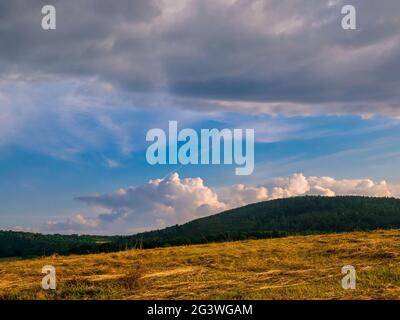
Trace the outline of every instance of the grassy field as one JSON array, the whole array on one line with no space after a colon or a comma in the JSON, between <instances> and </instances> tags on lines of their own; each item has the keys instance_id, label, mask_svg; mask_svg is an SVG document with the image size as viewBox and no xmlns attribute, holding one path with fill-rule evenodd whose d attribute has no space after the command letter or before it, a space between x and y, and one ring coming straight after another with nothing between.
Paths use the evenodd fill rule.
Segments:
<instances>
[{"instance_id":1,"label":"grassy field","mask_svg":"<svg viewBox=\"0 0 400 320\"><path fill-rule=\"evenodd\" d=\"M0 261L0 299L400 299L400 230L386 231L363 232L315 236L303 236L263 240L255 240L147 250L133 250L116 253L79 256L55 256L28 260ZM44 291L41 287L41 267L51 264L57 269L57 290ZM353 265L357 272L357 290L344 290L341 286L341 268L345 265Z\"/></svg>"}]
</instances>

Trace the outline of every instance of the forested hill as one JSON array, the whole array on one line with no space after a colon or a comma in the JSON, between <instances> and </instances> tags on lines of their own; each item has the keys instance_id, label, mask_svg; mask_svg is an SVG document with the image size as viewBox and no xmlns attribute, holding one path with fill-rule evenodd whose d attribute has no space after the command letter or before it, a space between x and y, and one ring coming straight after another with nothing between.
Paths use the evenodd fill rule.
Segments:
<instances>
[{"instance_id":1,"label":"forested hill","mask_svg":"<svg viewBox=\"0 0 400 320\"><path fill-rule=\"evenodd\" d=\"M130 244L141 241L144 247L154 247L168 245L178 245L219 241L240 240L252 238L260 238L279 237L296 234L308 234L325 233L394 228L400 228L400 200L392 198L381 198L350 196L324 197L320 196L306 196L268 201L249 205L211 216L195 220L180 226L174 226L161 230L143 233L130 237Z\"/></svg>"},{"instance_id":2,"label":"forested hill","mask_svg":"<svg viewBox=\"0 0 400 320\"><path fill-rule=\"evenodd\" d=\"M311 234L394 228L400 228L400 200L392 198L377 198L348 196L334 197L306 196L268 201L249 205L192 221L183 225L170 227L162 230L153 231L130 236L116 236L112 237L47 235L6 231L0 231L0 257L20 256L24 257L46 255L57 253L62 254L118 251L134 247L148 248L175 245L207 243L208 242L279 237L298 234Z\"/></svg>"}]
</instances>

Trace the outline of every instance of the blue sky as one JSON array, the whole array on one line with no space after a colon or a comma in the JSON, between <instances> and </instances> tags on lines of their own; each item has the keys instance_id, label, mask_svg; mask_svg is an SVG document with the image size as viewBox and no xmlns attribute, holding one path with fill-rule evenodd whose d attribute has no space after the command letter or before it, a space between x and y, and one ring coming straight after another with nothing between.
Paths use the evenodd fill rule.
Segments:
<instances>
[{"instance_id":1,"label":"blue sky","mask_svg":"<svg viewBox=\"0 0 400 320\"><path fill-rule=\"evenodd\" d=\"M251 202L308 194L357 194L377 196L400 196L400 174L397 169L400 155L400 69L399 2L386 0L378 7L375 1L353 1L357 11L358 30L343 30L340 26L342 1L205 0L162 1L124 1L112 8L105 4L94 6L93 1L71 2L53 1L57 11L57 31L43 31L40 27L40 4L25 0L17 0L0 6L3 17L0 32L3 44L0 50L0 228L55 233L132 233L183 222ZM255 130L255 170L251 176L235 176L234 165L149 165L146 161L146 131L155 128L166 128L171 120L176 120L180 129L250 128Z\"/></svg>"},{"instance_id":2,"label":"blue sky","mask_svg":"<svg viewBox=\"0 0 400 320\"><path fill-rule=\"evenodd\" d=\"M382 118L375 118L364 120L357 116L307 117L279 117L263 116L244 119L242 115L240 120L274 124L288 129L289 133L271 137L271 141L263 142L270 137L254 131L259 141L255 147L255 172L250 176L235 176L234 165L166 165L152 166L147 163L145 157L146 145L144 132L131 131L129 135L132 144L139 140L138 149L125 154L114 138L98 147L75 154L70 158L53 156L41 151L38 145L20 147L14 146L3 147L1 151L0 168L1 179L0 184L0 201L2 205L2 222L4 228L13 228L17 226L33 226L39 228L46 220L65 219L76 212L90 212L90 207L75 198L96 192L105 193L124 187L141 185L152 179L164 177L173 171L177 171L181 177L201 177L209 187L221 187L240 183L256 185L261 185L272 178L289 176L294 173L300 172L307 176L329 176L338 179L358 179L367 177L375 181L383 180L395 184L400 180L397 166L400 155L400 145L397 141L400 131L400 126L397 122ZM219 122L206 119L191 127L213 128L218 126ZM224 123L225 127L234 127L236 115L229 114L225 119L232 118L233 123ZM98 130L95 126L88 126L88 130ZM116 163L111 165L106 161L112 159ZM62 135L56 139L66 138Z\"/></svg>"}]
</instances>

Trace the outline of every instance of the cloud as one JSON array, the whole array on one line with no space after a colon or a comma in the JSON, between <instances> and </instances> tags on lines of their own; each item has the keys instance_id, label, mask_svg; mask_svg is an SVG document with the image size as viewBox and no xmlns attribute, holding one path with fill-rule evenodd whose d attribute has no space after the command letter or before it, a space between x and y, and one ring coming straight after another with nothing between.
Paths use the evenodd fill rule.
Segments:
<instances>
[{"instance_id":1,"label":"cloud","mask_svg":"<svg viewBox=\"0 0 400 320\"><path fill-rule=\"evenodd\" d=\"M383 197L398 196L399 194L397 191L395 186L391 186L385 181L375 182L369 179L358 179L350 180L348 179L336 180L330 177L310 177L307 179L310 189L310 193L315 194L326 195L330 196L337 195L355 195L372 196Z\"/></svg>"},{"instance_id":2,"label":"cloud","mask_svg":"<svg viewBox=\"0 0 400 320\"><path fill-rule=\"evenodd\" d=\"M42 231L49 232L55 232L53 231L64 233L71 233L90 232L97 229L96 228L98 225L98 220L85 217L81 214L78 213L73 215L69 218L64 221L60 222L54 221L48 221L45 225Z\"/></svg>"},{"instance_id":3,"label":"cloud","mask_svg":"<svg viewBox=\"0 0 400 320\"><path fill-rule=\"evenodd\" d=\"M252 203L263 201L269 199L268 193L268 189L262 186L260 187L241 184L237 184L235 185L218 189L218 195L228 208L233 208L243 206Z\"/></svg>"},{"instance_id":4,"label":"cloud","mask_svg":"<svg viewBox=\"0 0 400 320\"><path fill-rule=\"evenodd\" d=\"M113 169L111 168L116 168L120 167L120 163L118 161L111 159L106 158L105 160L105 164L108 168Z\"/></svg>"},{"instance_id":5,"label":"cloud","mask_svg":"<svg viewBox=\"0 0 400 320\"><path fill-rule=\"evenodd\" d=\"M353 0L357 9L359 28L354 32L346 32L340 28L341 8L343 1L293 0L182 0L177 1L155 0L119 1L118 6L109 4L108 0L52 1L57 10L58 30L46 32L40 28L40 10L45 1L14 0L0 3L0 34L2 41L0 56L0 147L13 146L67 160L76 160L85 153L98 152L121 163L133 153L145 149L145 133L148 129L165 125L165 119L202 123L212 119L234 127L238 124L223 120L235 113L250 127L255 127L257 142L271 142L297 136L299 128L286 127L287 117L296 116L356 114L366 118L379 114L389 117L400 117L399 94L400 23L397 14L400 4L397 0L385 0L385 5L379 5L373 0ZM264 114L286 116L283 120L265 121ZM255 123L256 116L261 118L260 124Z\"/></svg>"},{"instance_id":6,"label":"cloud","mask_svg":"<svg viewBox=\"0 0 400 320\"><path fill-rule=\"evenodd\" d=\"M179 223L180 224L201 217L222 211L226 208L225 204L219 201L216 193L204 184L202 178L191 178L181 179L177 173L173 173L162 179L151 180L146 184L135 187L122 188L113 192L79 197L78 200L92 206L102 207L105 213L98 215L97 221L101 227L108 228L110 224L117 228L121 226L129 226L129 228L159 228Z\"/></svg>"},{"instance_id":7,"label":"cloud","mask_svg":"<svg viewBox=\"0 0 400 320\"><path fill-rule=\"evenodd\" d=\"M274 186L271 187L272 191L271 194L270 199L274 199L291 197L306 194L310 190L310 186L308 181L303 174L294 174L290 177L286 178L279 178L274 181Z\"/></svg>"},{"instance_id":8,"label":"cloud","mask_svg":"<svg viewBox=\"0 0 400 320\"><path fill-rule=\"evenodd\" d=\"M299 172L288 177L278 178L269 181L263 185L256 186L240 184L218 188L211 188L205 185L201 178L189 178L181 179L177 173L173 173L162 179L151 180L144 185L119 189L114 192L83 196L77 199L104 212L93 218L87 218L80 214L76 214L63 222L49 222L44 230L56 232L122 233L133 233L180 224L229 209L257 202L275 199L307 195L321 195L325 196L346 195L354 195L384 197L400 197L400 186L390 185L384 181L376 182L369 179L337 179L330 177L307 177Z\"/></svg>"},{"instance_id":9,"label":"cloud","mask_svg":"<svg viewBox=\"0 0 400 320\"><path fill-rule=\"evenodd\" d=\"M344 31L340 26L342 1L290 0L187 0L174 1L156 0L119 1L118 5L110 5L108 0L52 1L57 10L58 24L55 32L44 32L40 27L40 9L44 2L24 0L2 2L0 32L2 43L0 50L0 83L17 76L33 82L42 79L57 81L71 79L84 83L90 78L105 83L127 97L140 93L151 97L158 94L169 96L184 108L212 108L291 115L326 114L355 114L365 116L380 114L399 117L399 92L400 22L397 16L400 4L397 0L385 0L383 5L373 0L354 0L358 21L358 31ZM69 102L79 102L70 97ZM153 103L148 101L144 108Z\"/></svg>"}]
</instances>

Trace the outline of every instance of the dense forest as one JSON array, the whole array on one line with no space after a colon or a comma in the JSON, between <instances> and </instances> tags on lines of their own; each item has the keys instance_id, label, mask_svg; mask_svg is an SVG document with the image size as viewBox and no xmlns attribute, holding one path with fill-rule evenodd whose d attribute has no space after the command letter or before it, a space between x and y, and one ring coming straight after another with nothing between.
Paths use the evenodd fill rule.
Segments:
<instances>
[{"instance_id":1,"label":"dense forest","mask_svg":"<svg viewBox=\"0 0 400 320\"><path fill-rule=\"evenodd\" d=\"M0 232L0 257L20 256L25 257L51 254L56 253L63 254L119 251L128 248L149 248L176 245L197 244L211 242L251 239L282 237L290 235L328 233L379 229L400 228L400 200L392 198L379 198L350 196L334 197L306 196L268 201L249 205L168 228L139 234L131 236L117 236L111 237L66 235L46 235L6 231Z\"/></svg>"},{"instance_id":2,"label":"dense forest","mask_svg":"<svg viewBox=\"0 0 400 320\"><path fill-rule=\"evenodd\" d=\"M50 255L56 253L64 255L69 254L80 254L100 252L104 252L117 249L114 244L112 249L108 247L108 244L115 240L113 237L88 236L70 235L46 235L34 233L6 231L0 231L0 258L9 257L30 257Z\"/></svg>"}]
</instances>

